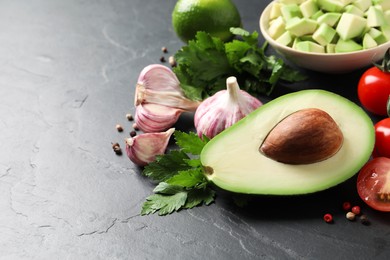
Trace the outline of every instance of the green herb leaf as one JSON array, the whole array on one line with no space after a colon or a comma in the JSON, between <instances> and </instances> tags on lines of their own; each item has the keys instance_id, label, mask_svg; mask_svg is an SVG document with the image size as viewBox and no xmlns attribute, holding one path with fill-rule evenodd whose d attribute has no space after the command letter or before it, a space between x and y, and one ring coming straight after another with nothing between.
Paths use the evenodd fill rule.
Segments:
<instances>
[{"instance_id":1,"label":"green herb leaf","mask_svg":"<svg viewBox=\"0 0 390 260\"><path fill-rule=\"evenodd\" d=\"M185 162L190 166L195 168L199 167L203 167L202 166L200 159L196 159L192 158L194 159L185 159Z\"/></svg>"},{"instance_id":2,"label":"green herb leaf","mask_svg":"<svg viewBox=\"0 0 390 260\"><path fill-rule=\"evenodd\" d=\"M188 192L184 191L169 196L160 194L154 194L148 197L143 205L141 213L141 215L145 215L152 214L158 211L159 216L160 215L165 215L170 214L175 211L177 211L185 205L187 198L187 193Z\"/></svg>"},{"instance_id":3,"label":"green herb leaf","mask_svg":"<svg viewBox=\"0 0 390 260\"><path fill-rule=\"evenodd\" d=\"M180 171L189 169L192 167L187 164L186 160L190 159L186 153L182 151L176 150L172 150L166 154L157 156L156 161L151 163L146 166L143 171L143 175L148 177L154 181L161 182L166 180L170 178L176 174Z\"/></svg>"},{"instance_id":4,"label":"green herb leaf","mask_svg":"<svg viewBox=\"0 0 390 260\"><path fill-rule=\"evenodd\" d=\"M152 214L158 212L159 215L166 215L184 208L191 208L203 204L208 205L214 201L215 196L215 192L208 187L208 182L203 173L203 167L199 158L200 153L204 146L209 140L207 137L199 138L195 132L187 133L176 131L174 135L176 142L179 146L179 150L172 150L166 154L158 156L156 161L145 167L143 174L155 181L160 181L153 191L155 193L147 198L142 207L141 214L143 215ZM192 154L191 159L188 154Z\"/></svg>"},{"instance_id":5,"label":"green herb leaf","mask_svg":"<svg viewBox=\"0 0 390 260\"><path fill-rule=\"evenodd\" d=\"M184 190L184 188L182 186L178 185L170 184L166 182L160 182L155 188L153 191L155 193L163 194L168 195L173 195L177 193L185 191Z\"/></svg>"},{"instance_id":6,"label":"green herb leaf","mask_svg":"<svg viewBox=\"0 0 390 260\"><path fill-rule=\"evenodd\" d=\"M291 82L297 82L307 78L299 71L292 68L285 64L281 59L271 55L269 56L265 55L265 50L268 44L266 43L259 47L257 31L250 33L241 28L232 28L229 30L239 38L229 42L223 43L218 37L212 37L208 34L204 32L198 32L196 36L195 40L189 41L188 45L180 49L175 55L177 65L173 70L181 83L181 87L188 98L195 100L201 100L216 93L218 91L226 88L226 78L233 75L237 78L241 88L253 95L260 94L265 94L269 95L280 80Z\"/></svg>"},{"instance_id":7,"label":"green herb leaf","mask_svg":"<svg viewBox=\"0 0 390 260\"><path fill-rule=\"evenodd\" d=\"M199 186L208 184L207 183L207 181L204 176L201 168L193 168L185 171L181 171L176 175L167 180L166 182L171 185L176 185L187 188L196 188Z\"/></svg>"},{"instance_id":8,"label":"green herb leaf","mask_svg":"<svg viewBox=\"0 0 390 260\"><path fill-rule=\"evenodd\" d=\"M177 145L182 148L183 151L194 155L200 155L201 152L204 146L209 140L207 137L203 137L203 140L199 138L197 134L193 132L186 133L184 132L179 131L175 131L174 135L176 142Z\"/></svg>"},{"instance_id":9,"label":"green herb leaf","mask_svg":"<svg viewBox=\"0 0 390 260\"><path fill-rule=\"evenodd\" d=\"M202 100L208 96L208 92L213 91L217 91L225 88L226 75L230 73L230 67L224 51L224 44L218 37L212 37L208 34L200 31L196 35L196 39L189 41L187 46L185 46L175 54L175 59L178 65L173 69L181 84L184 92L188 98L196 100ZM189 86L202 90L197 92L193 90L191 90Z\"/></svg>"},{"instance_id":10,"label":"green herb leaf","mask_svg":"<svg viewBox=\"0 0 390 260\"><path fill-rule=\"evenodd\" d=\"M215 191L212 190L208 188L204 188L206 189L197 190L193 190L187 193L187 200L184 206L184 208L192 208L199 205L203 204L208 205L214 202L215 196Z\"/></svg>"}]
</instances>

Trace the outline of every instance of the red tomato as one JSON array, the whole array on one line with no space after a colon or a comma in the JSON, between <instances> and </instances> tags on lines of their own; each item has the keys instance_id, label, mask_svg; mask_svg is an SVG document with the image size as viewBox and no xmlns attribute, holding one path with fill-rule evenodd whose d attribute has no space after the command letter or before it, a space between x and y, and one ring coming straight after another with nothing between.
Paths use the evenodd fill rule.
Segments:
<instances>
[{"instance_id":1,"label":"red tomato","mask_svg":"<svg viewBox=\"0 0 390 260\"><path fill-rule=\"evenodd\" d=\"M364 108L373 113L379 115L387 115L387 110L386 105L389 98L390 92L390 72L385 72L376 67L372 67L363 73L358 84L358 96L361 103Z\"/></svg>"},{"instance_id":2,"label":"red tomato","mask_svg":"<svg viewBox=\"0 0 390 260\"><path fill-rule=\"evenodd\" d=\"M358 176L357 183L357 187L358 193L360 197L367 205L376 210L390 212L390 158L382 157L378 157L366 163L360 171Z\"/></svg>"},{"instance_id":3,"label":"red tomato","mask_svg":"<svg viewBox=\"0 0 390 260\"><path fill-rule=\"evenodd\" d=\"M387 118L382 120L375 124L375 143L374 154L373 152L374 157L386 157L390 158L390 118Z\"/></svg>"}]
</instances>

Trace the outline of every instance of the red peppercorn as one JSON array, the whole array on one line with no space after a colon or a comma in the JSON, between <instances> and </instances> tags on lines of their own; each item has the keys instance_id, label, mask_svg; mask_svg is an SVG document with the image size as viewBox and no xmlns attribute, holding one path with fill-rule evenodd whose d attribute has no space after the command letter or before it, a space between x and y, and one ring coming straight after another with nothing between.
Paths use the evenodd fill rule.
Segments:
<instances>
[{"instance_id":1,"label":"red peppercorn","mask_svg":"<svg viewBox=\"0 0 390 260\"><path fill-rule=\"evenodd\" d=\"M328 213L324 215L323 218L326 223L332 223L333 221L333 216L330 214Z\"/></svg>"},{"instance_id":2,"label":"red peppercorn","mask_svg":"<svg viewBox=\"0 0 390 260\"><path fill-rule=\"evenodd\" d=\"M356 215L360 215L361 211L361 210L359 206L356 206L352 207L351 211Z\"/></svg>"},{"instance_id":3,"label":"red peppercorn","mask_svg":"<svg viewBox=\"0 0 390 260\"><path fill-rule=\"evenodd\" d=\"M347 201L348 202L344 202L343 205L343 210L345 211L349 211L351 208L351 203Z\"/></svg>"}]
</instances>

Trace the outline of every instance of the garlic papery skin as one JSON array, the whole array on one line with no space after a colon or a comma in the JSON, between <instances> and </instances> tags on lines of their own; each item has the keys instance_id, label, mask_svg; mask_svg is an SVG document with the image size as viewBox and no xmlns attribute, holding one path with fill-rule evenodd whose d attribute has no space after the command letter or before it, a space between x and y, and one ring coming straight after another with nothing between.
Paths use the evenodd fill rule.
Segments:
<instances>
[{"instance_id":1,"label":"garlic papery skin","mask_svg":"<svg viewBox=\"0 0 390 260\"><path fill-rule=\"evenodd\" d=\"M137 106L136 113L134 119L138 128L146 133L152 133L164 131L168 129L174 125L180 116L183 111L182 109L173 108L161 105L153 104L141 104Z\"/></svg>"},{"instance_id":2,"label":"garlic papery skin","mask_svg":"<svg viewBox=\"0 0 390 260\"><path fill-rule=\"evenodd\" d=\"M131 161L135 164L139 166L145 166L151 162L155 161L157 155L164 154L168 145L170 137L174 132L176 128L171 128L164 132L152 133L146 133L140 134L134 137L127 138L125 141L126 145L126 151L127 155Z\"/></svg>"},{"instance_id":3,"label":"garlic papery skin","mask_svg":"<svg viewBox=\"0 0 390 260\"><path fill-rule=\"evenodd\" d=\"M260 101L246 92L240 89L236 77L230 77L226 79L227 90L222 90L216 93L212 96L204 100L195 112L194 121L198 136L201 137L204 135L211 139L216 135L232 125L262 105Z\"/></svg>"},{"instance_id":4,"label":"garlic papery skin","mask_svg":"<svg viewBox=\"0 0 390 260\"><path fill-rule=\"evenodd\" d=\"M163 131L174 125L180 115L180 114L186 111L193 112L196 110L200 103L199 101L194 101L186 98L180 86L180 83L173 71L165 66L158 64L152 64L145 67L141 72L138 79L135 92L134 103L136 107L136 112L135 121L142 131L149 132ZM167 120L161 120L165 113ZM167 118L171 115L176 115L171 119ZM156 129L153 131L149 130L151 129ZM138 120L144 120L141 122Z\"/></svg>"},{"instance_id":5,"label":"garlic papery skin","mask_svg":"<svg viewBox=\"0 0 390 260\"><path fill-rule=\"evenodd\" d=\"M195 111L201 102L195 101L186 98L180 86L180 82L172 70L165 66L158 64L152 64L145 67L141 72L138 79L135 92L135 98L134 102L135 106L142 103L151 103L178 108L188 111Z\"/></svg>"}]
</instances>

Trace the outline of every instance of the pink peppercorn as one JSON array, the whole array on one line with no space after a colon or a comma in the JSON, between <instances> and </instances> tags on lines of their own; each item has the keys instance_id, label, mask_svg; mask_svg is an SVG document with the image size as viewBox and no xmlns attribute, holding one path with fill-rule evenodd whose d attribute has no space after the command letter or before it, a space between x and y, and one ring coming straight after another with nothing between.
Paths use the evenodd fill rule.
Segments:
<instances>
[{"instance_id":1,"label":"pink peppercorn","mask_svg":"<svg viewBox=\"0 0 390 260\"><path fill-rule=\"evenodd\" d=\"M326 223L332 223L333 221L333 216L330 214L328 213L324 215L323 218Z\"/></svg>"},{"instance_id":2,"label":"pink peppercorn","mask_svg":"<svg viewBox=\"0 0 390 260\"><path fill-rule=\"evenodd\" d=\"M351 211L356 215L360 215L361 211L361 210L359 206L356 206L352 207Z\"/></svg>"},{"instance_id":3,"label":"pink peppercorn","mask_svg":"<svg viewBox=\"0 0 390 260\"><path fill-rule=\"evenodd\" d=\"M349 211L351 208L351 203L347 201L348 202L344 202L343 205L343 210L345 211Z\"/></svg>"}]
</instances>

